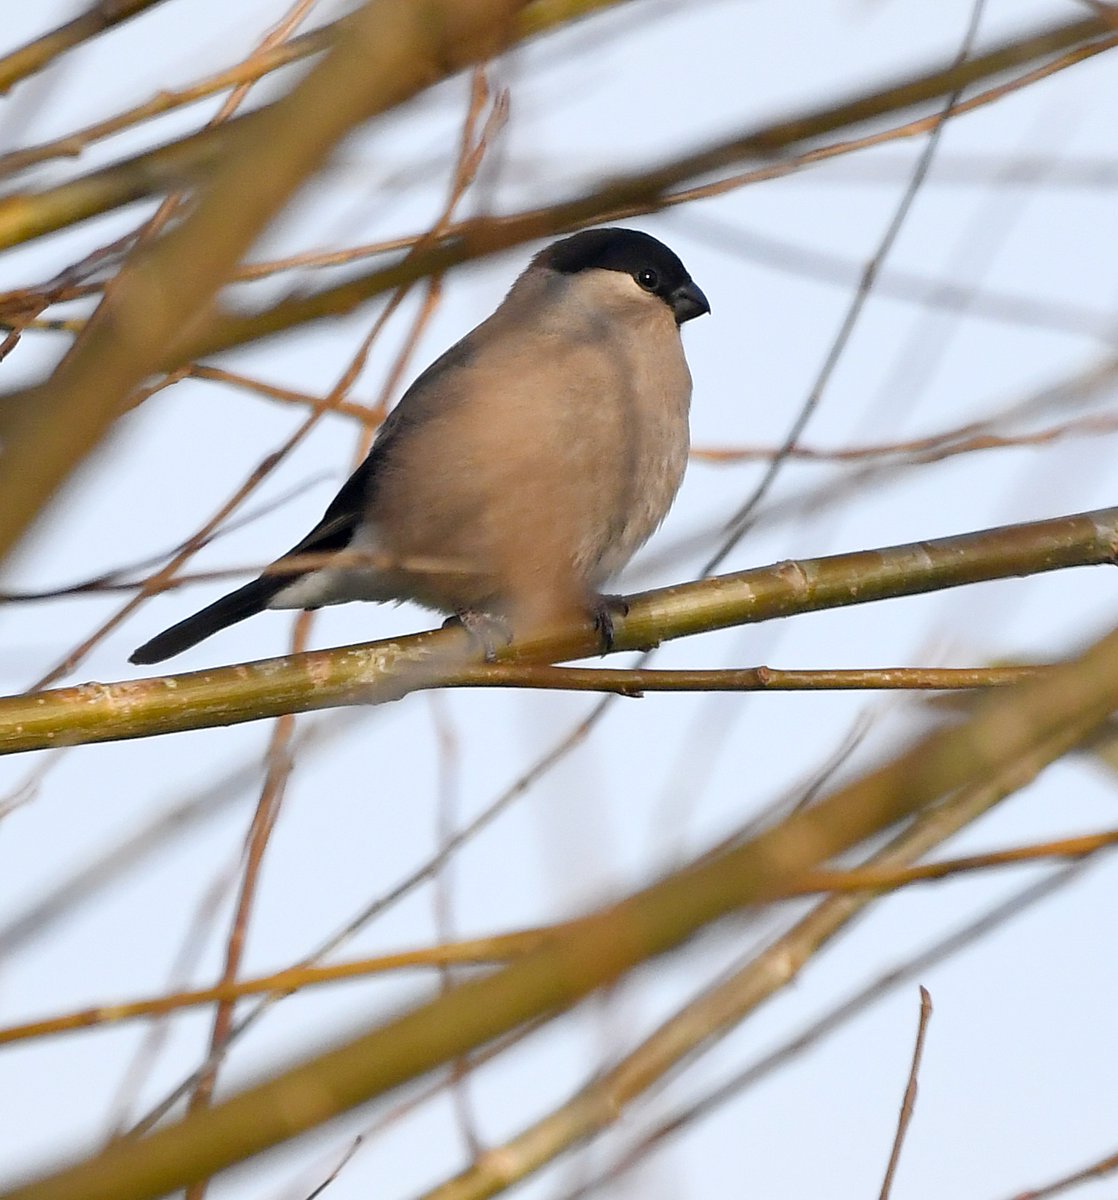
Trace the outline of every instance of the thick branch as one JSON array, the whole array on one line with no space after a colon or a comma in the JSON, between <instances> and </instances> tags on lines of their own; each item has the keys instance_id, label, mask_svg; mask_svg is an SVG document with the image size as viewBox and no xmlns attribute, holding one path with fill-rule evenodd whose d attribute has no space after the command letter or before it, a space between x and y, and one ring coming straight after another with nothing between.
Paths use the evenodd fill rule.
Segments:
<instances>
[{"instance_id":1,"label":"thick branch","mask_svg":"<svg viewBox=\"0 0 1118 1200\"><path fill-rule=\"evenodd\" d=\"M216 726L335 706L382 703L422 688L455 684L476 668L469 660L473 648L463 630L450 628L413 636L135 682L85 685L0 699L0 753L109 741ZM619 651L649 647L663 640L800 613L922 593L965 584L1079 566L1113 563L1118 542L1118 507L1084 514L883 549L785 563L645 593L632 599L628 616L616 619L615 646ZM513 663L549 663L596 654L599 634L587 623L498 650L498 657Z\"/></svg>"}]
</instances>

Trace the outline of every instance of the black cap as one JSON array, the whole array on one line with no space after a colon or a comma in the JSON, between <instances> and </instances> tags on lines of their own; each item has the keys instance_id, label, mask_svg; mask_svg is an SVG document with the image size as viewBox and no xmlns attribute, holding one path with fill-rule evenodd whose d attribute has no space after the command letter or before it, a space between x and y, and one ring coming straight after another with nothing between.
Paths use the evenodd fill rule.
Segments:
<instances>
[{"instance_id":1,"label":"black cap","mask_svg":"<svg viewBox=\"0 0 1118 1200\"><path fill-rule=\"evenodd\" d=\"M672 310L678 324L710 311L708 300L692 279L678 256L659 240L643 232L622 228L608 227L587 230L558 241L541 253L538 262L562 274L573 274L592 269L612 270L630 275L644 290L661 298Z\"/></svg>"}]
</instances>

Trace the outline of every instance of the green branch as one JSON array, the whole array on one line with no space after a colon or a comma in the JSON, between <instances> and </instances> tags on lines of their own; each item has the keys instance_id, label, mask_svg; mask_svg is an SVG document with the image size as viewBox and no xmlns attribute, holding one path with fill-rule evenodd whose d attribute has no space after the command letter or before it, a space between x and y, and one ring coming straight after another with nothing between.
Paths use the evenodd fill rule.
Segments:
<instances>
[{"instance_id":1,"label":"green branch","mask_svg":"<svg viewBox=\"0 0 1118 1200\"><path fill-rule=\"evenodd\" d=\"M96 683L0 699L0 753L119 740L237 723L334 706L383 703L424 687L466 685L479 678L470 640L462 630L449 628L412 636L158 678L110 684ZM616 620L615 643L618 650L640 649L682 636L813 611L921 593L983 581L1080 566L1114 563L1118 540L1118 508L895 547L779 564L633 596L628 616ZM597 633L588 623L498 651L498 657L508 662L547 663L586 657L597 653Z\"/></svg>"}]
</instances>

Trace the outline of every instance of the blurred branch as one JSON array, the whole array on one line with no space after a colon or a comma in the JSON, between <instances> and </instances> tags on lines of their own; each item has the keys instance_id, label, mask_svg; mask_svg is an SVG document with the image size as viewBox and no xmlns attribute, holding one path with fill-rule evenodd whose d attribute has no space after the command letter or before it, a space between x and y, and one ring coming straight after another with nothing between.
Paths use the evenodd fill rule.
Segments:
<instances>
[{"instance_id":1,"label":"blurred branch","mask_svg":"<svg viewBox=\"0 0 1118 1200\"><path fill-rule=\"evenodd\" d=\"M1109 311L1016 293L966 285L948 275L934 276L882 264L875 270L873 284L875 293L928 309L967 314L1004 324L1057 331L1093 339L1111 348L1118 339L1114 315ZM687 230L719 251L765 267L847 289L860 283L867 266L846 255L829 252L804 243L757 233L707 213L687 213ZM919 185L926 187L931 176L924 176ZM958 110L952 108L949 117L954 120Z\"/></svg>"},{"instance_id":2,"label":"blurred branch","mask_svg":"<svg viewBox=\"0 0 1118 1200\"><path fill-rule=\"evenodd\" d=\"M830 449L797 445L789 454L790 458L823 463L846 463L878 458L903 457L919 454L922 462L940 461L950 456L994 449L1029 447L1045 445L1073 436L1100 436L1118 432L1118 412L1074 418L1039 430L1016 434L970 433L969 428L903 441ZM768 460L780 449L774 446L692 447L691 458L720 465ZM314 397L299 397L299 403L314 403Z\"/></svg>"},{"instance_id":3,"label":"blurred branch","mask_svg":"<svg viewBox=\"0 0 1118 1200\"><path fill-rule=\"evenodd\" d=\"M634 1049L551 1112L453 1178L425 1194L422 1200L481 1200L527 1177L568 1149L616 1122L633 1100L701 1049L708 1047L795 978L810 959L878 896L873 890L829 897L743 966L677 1011ZM979 772L941 804L926 807L913 822L866 861L860 871L886 871L909 864L978 818L1010 794L1031 782L1046 765L1068 751L1088 732L1087 725L1072 722L1056 736L1038 735L1017 758L1006 758L979 778ZM995 751L999 734L973 726L957 750ZM887 774L912 762L911 750L883 769ZM924 748L949 735L938 732L922 742ZM634 1163L629 1154L610 1177ZM1039 681L1023 686L1019 696L1040 686ZM1002 707L996 700L984 709L987 715ZM1013 709L1012 704L1004 707L1005 720Z\"/></svg>"},{"instance_id":4,"label":"blurred branch","mask_svg":"<svg viewBox=\"0 0 1118 1200\"><path fill-rule=\"evenodd\" d=\"M0 94L7 92L15 83L39 71L61 55L103 32L158 4L163 0L98 0L86 12L14 51L0 58Z\"/></svg>"},{"instance_id":5,"label":"blurred branch","mask_svg":"<svg viewBox=\"0 0 1118 1200\"><path fill-rule=\"evenodd\" d=\"M976 790L1012 787L1069 748L1118 705L1118 633L1111 632L1078 658L1056 668L1049 676L992 697L962 726L928 735L886 765L788 818L754 839L704 858L617 903L571 924L563 937L485 978L466 983L188 1119L157 1130L139 1141L117 1142L87 1160L10 1192L6 1200L135 1200L158 1197L286 1141L541 1016L561 1011L645 961L673 949L712 921L769 898L787 881L956 792L973 799ZM490 1195L505 1184L500 1173L472 1188L441 1188L441 1198ZM493 1150L482 1159L489 1171L514 1164ZM942 805L930 818L944 819Z\"/></svg>"},{"instance_id":6,"label":"blurred branch","mask_svg":"<svg viewBox=\"0 0 1118 1200\"><path fill-rule=\"evenodd\" d=\"M1118 30L1118 8L1112 3L1105 0L1079 0L1096 13L1113 28Z\"/></svg>"},{"instance_id":7,"label":"blurred branch","mask_svg":"<svg viewBox=\"0 0 1118 1200\"><path fill-rule=\"evenodd\" d=\"M225 369L198 362L189 368L186 377L225 384L281 403L299 405L314 408L323 406L322 397L267 382ZM341 415L357 420L373 429L380 424L380 415L374 407L353 400L341 399L329 406L330 415Z\"/></svg>"},{"instance_id":8,"label":"blurred branch","mask_svg":"<svg viewBox=\"0 0 1118 1200\"><path fill-rule=\"evenodd\" d=\"M586 225L652 211L673 202L672 190L682 184L751 159L769 158L800 143L943 97L974 83L1103 34L1109 28L1100 18L1089 18L1004 44L951 67L938 69L823 109L815 110L726 140L649 171L623 176L567 202L497 218L480 218L454 227L447 240L404 262L392 264L306 296L293 297L259 313L243 316L223 315L179 345L159 363L163 369L282 331L291 326L347 312L374 296L427 274L441 273L464 262L538 238Z\"/></svg>"},{"instance_id":9,"label":"blurred branch","mask_svg":"<svg viewBox=\"0 0 1118 1200\"><path fill-rule=\"evenodd\" d=\"M198 137L217 135L229 152L182 223L133 257L79 339L47 384L5 396L0 409L0 439L8 459L22 468L0 474L0 557L10 548L74 466L95 446L117 415L130 391L155 370L166 350L198 319L252 242L300 184L319 167L338 140L359 123L398 104L448 74L501 49L517 36L512 18L526 0L427 0L420 6L408 0L371 0L346 23L346 36L337 40L325 58L274 105Z\"/></svg>"},{"instance_id":10,"label":"blurred branch","mask_svg":"<svg viewBox=\"0 0 1118 1200\"><path fill-rule=\"evenodd\" d=\"M342 982L397 970L462 965L487 966L520 957L561 936L567 926L562 924L458 941L325 966L301 965L260 977L219 982L215 985L132 1002L99 1005L56 1017L0 1028L0 1045L135 1019L163 1016L195 1005L234 1001L251 995L292 992L324 984ZM1081 859L1118 844L1118 829L1104 832L911 867L867 866L835 871L809 870L775 893L774 900L824 893L891 892L914 884L938 881L974 871L1060 859Z\"/></svg>"},{"instance_id":11,"label":"blurred branch","mask_svg":"<svg viewBox=\"0 0 1118 1200\"><path fill-rule=\"evenodd\" d=\"M426 0L426 14L413 7L410 32L392 31L394 0L368 0L362 11L306 36L313 39L308 54L348 46L357 54L367 53L371 77L351 86L353 95L339 111L354 110L348 125L367 120L471 64L516 42L628 0L482 0L472 6L445 0ZM303 91L312 75L328 81L337 64L332 57L330 70L321 62L284 97L217 129L212 127L168 142L114 164L38 192L19 192L0 198L0 251L133 202L172 189L207 181L221 161L272 137L292 119L296 96L313 96ZM361 22L384 20L382 45L371 38L362 52ZM317 114L314 122L330 140L321 146L317 159L322 160L341 134L326 132L335 122ZM357 102L362 95L380 91L382 99L363 105ZM480 34L488 22L490 35Z\"/></svg>"},{"instance_id":12,"label":"blurred branch","mask_svg":"<svg viewBox=\"0 0 1118 1200\"><path fill-rule=\"evenodd\" d=\"M0 155L0 175L12 174L37 163L60 157L76 157L91 144L137 124L198 101L216 93L255 82L281 67L327 49L337 30L336 22L255 53L234 66L209 76L187 88L172 91L162 90L146 102L53 140Z\"/></svg>"},{"instance_id":13,"label":"blurred branch","mask_svg":"<svg viewBox=\"0 0 1118 1200\"><path fill-rule=\"evenodd\" d=\"M1055 892L1081 879L1082 864L1073 864L1012 895L976 919L899 964L890 967L873 980L834 1005L775 1048L698 1098L664 1117L630 1144L619 1158L587 1184L566 1195L562 1200L582 1200L606 1182L612 1183L632 1168L648 1165L652 1152L664 1146L667 1141L753 1084L812 1048L902 983L918 979L923 973L971 946L1039 902L1050 899ZM797 960L787 974L794 979L800 964ZM775 974L781 975L774 961Z\"/></svg>"},{"instance_id":14,"label":"blurred branch","mask_svg":"<svg viewBox=\"0 0 1118 1200\"><path fill-rule=\"evenodd\" d=\"M161 90L149 100L58 138L0 155L0 175L15 173L37 163L61 157L75 157L91 144L143 122L229 89L250 84L283 67L326 50L335 36L344 31L344 18L274 46L256 51L231 67L208 76L188 87L176 90ZM530 0L518 19L523 37L531 36L621 2L623 0ZM15 56L0 59L0 80L5 67ZM140 3L146 7L160 0L133 0L133 7Z\"/></svg>"},{"instance_id":15,"label":"blurred branch","mask_svg":"<svg viewBox=\"0 0 1118 1200\"><path fill-rule=\"evenodd\" d=\"M196 1005L231 1001L257 994L286 993L328 983L335 983L403 969L434 968L447 964L470 965L490 965L510 960L536 949L562 931L563 925L549 928L519 931L376 956L356 961L325 966L297 966L265 976L226 983L130 1003L101 1005L56 1018L0 1029L0 1045L29 1038L68 1032L143 1017L158 1017Z\"/></svg>"},{"instance_id":16,"label":"blurred branch","mask_svg":"<svg viewBox=\"0 0 1118 1200\"><path fill-rule=\"evenodd\" d=\"M843 140L801 152L765 166L737 173L716 181L672 191L659 199L653 207L673 207L718 195L750 185L795 174L814 164L929 132L942 117L937 113L853 139ZM282 258L242 264L235 275L238 280L258 279L283 271L324 266L334 266L381 254L411 248L423 235L406 235L339 250L303 252ZM959 101L951 110L952 119L988 105L1054 74L1118 46L1118 34L1079 46L1053 60L997 86ZM611 216L634 216L648 211L648 206L633 206ZM452 225L447 232L454 235L458 229ZM1105 166L1099 166L1105 181Z\"/></svg>"},{"instance_id":17,"label":"blurred branch","mask_svg":"<svg viewBox=\"0 0 1118 1200\"><path fill-rule=\"evenodd\" d=\"M294 318L291 300L270 310L280 322L252 334L246 325L237 341L229 342L236 320L227 317L213 333L208 349L184 351L183 360L282 329L295 322L346 310L378 293L483 255L581 224L653 209L666 202L671 188L751 158L768 158L797 144L936 99L974 83L1104 35L1110 29L1102 18L1092 17L1054 27L999 46L964 63L935 70L821 110L815 110L711 146L656 169L617 179L603 187L566 203L503 218L464 223L452 232L453 241L415 260L406 278L390 278L391 267L299 300L307 315ZM233 122L218 136L213 130L195 134L40 193L16 195L0 201L0 248L10 246L207 174L222 153L235 153L233 143L261 121L274 105ZM606 5L606 0L544 4L538 0L517 27L515 36L524 37Z\"/></svg>"},{"instance_id":18,"label":"blurred branch","mask_svg":"<svg viewBox=\"0 0 1118 1200\"><path fill-rule=\"evenodd\" d=\"M1087 1182L1100 1179L1118 1170L1118 1153L1112 1153L1101 1159L1064 1177L1038 1188L1016 1193L1011 1200L1046 1200Z\"/></svg>"},{"instance_id":19,"label":"blurred branch","mask_svg":"<svg viewBox=\"0 0 1118 1200\"><path fill-rule=\"evenodd\" d=\"M477 649L461 628L446 628L428 633L168 677L113 684L97 683L0 699L0 753L122 739L243 722L293 712L344 705L381 703L427 687L448 686L476 667L466 660ZM643 649L671 638L801 613L1076 566L1113 564L1118 537L1118 507L1083 514L882 549L785 563L640 594L631 600L628 616L616 618L615 650ZM599 651L599 636L589 621L497 650L497 657L515 663L546 663L586 657Z\"/></svg>"}]
</instances>

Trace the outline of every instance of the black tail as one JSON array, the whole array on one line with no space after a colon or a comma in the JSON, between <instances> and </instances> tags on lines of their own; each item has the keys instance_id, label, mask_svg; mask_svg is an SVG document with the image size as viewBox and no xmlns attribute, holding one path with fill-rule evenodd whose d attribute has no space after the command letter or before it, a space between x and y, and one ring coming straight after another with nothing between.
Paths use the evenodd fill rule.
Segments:
<instances>
[{"instance_id":1,"label":"black tail","mask_svg":"<svg viewBox=\"0 0 1118 1200\"><path fill-rule=\"evenodd\" d=\"M252 616L266 608L270 599L291 580L283 576L273 575L256 579L223 597L196 613L172 626L136 649L128 660L133 664L144 665L162 661L182 652L222 629Z\"/></svg>"}]
</instances>

